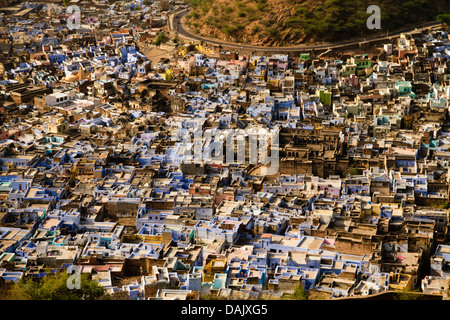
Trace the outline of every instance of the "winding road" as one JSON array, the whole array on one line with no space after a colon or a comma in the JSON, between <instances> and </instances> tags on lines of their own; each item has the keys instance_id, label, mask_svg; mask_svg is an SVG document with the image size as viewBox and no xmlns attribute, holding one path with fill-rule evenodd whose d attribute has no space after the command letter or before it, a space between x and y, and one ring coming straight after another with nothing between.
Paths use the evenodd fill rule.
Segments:
<instances>
[{"instance_id":1,"label":"winding road","mask_svg":"<svg viewBox=\"0 0 450 320\"><path fill-rule=\"evenodd\" d=\"M379 35L357 40L354 39L332 44L308 45L282 46L278 47L258 46L241 44L213 39L203 37L193 33L186 29L182 22L182 19L191 9L184 9L170 15L169 22L169 31L179 33L177 34L189 40L200 41L214 45L220 45L224 47L253 51L270 51L274 53L296 52L303 51L320 51L334 49L355 45L367 44L375 41L390 40L397 37L402 33L415 32L441 25L441 23L436 21L428 22L418 25L397 30L387 35Z\"/></svg>"}]
</instances>

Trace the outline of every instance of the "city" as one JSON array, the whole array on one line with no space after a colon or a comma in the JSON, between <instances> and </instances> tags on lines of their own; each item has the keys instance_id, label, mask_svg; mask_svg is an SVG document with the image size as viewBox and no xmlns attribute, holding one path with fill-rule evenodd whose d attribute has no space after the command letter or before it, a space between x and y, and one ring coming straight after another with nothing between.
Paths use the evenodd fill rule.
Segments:
<instances>
[{"instance_id":1,"label":"city","mask_svg":"<svg viewBox=\"0 0 450 320\"><path fill-rule=\"evenodd\" d=\"M133 300L332 300L373 298L411 300L448 300L450 268L450 129L450 16L439 21L422 21L399 30L331 44L322 42L271 47L207 37L192 30L192 11L187 1L48 0L44 1L5 1L0 9L0 299L61 299L48 283L63 283L65 298ZM263 306L254 310L267 312Z\"/></svg>"}]
</instances>

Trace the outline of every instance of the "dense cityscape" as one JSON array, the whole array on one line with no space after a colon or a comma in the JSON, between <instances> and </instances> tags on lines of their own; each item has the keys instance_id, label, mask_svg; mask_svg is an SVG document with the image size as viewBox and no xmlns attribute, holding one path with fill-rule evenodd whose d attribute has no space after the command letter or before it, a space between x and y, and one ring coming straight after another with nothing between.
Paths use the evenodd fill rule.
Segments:
<instances>
[{"instance_id":1,"label":"dense cityscape","mask_svg":"<svg viewBox=\"0 0 450 320\"><path fill-rule=\"evenodd\" d=\"M0 9L0 299L57 297L50 293L35 295L26 289L29 280L38 285L61 276L69 297L78 279L91 296L100 299L167 300L359 299L367 297L448 300L450 264L449 212L450 154L449 106L450 92L450 26L444 22L435 22L403 32L387 34L343 45L263 48L203 39L184 24L190 6L184 1L47 0L36 2L6 2Z\"/></svg>"}]
</instances>

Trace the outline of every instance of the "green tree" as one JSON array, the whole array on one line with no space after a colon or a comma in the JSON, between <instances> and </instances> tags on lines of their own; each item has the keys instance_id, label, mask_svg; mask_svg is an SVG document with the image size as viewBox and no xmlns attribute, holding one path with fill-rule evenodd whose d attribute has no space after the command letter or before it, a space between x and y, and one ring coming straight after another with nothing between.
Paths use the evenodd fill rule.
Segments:
<instances>
[{"instance_id":1,"label":"green tree","mask_svg":"<svg viewBox=\"0 0 450 320\"><path fill-rule=\"evenodd\" d=\"M298 284L295 288L293 294L292 293L292 298L296 300L308 300L308 294L305 290L302 284Z\"/></svg>"},{"instance_id":2,"label":"green tree","mask_svg":"<svg viewBox=\"0 0 450 320\"><path fill-rule=\"evenodd\" d=\"M8 299L17 300L96 300L103 296L105 293L104 289L96 282L92 280L88 274L81 274L80 289L69 289L67 282L69 276L67 272L60 272L55 274L50 274L41 279L34 279L31 277L24 277L13 285L7 294Z\"/></svg>"},{"instance_id":3,"label":"green tree","mask_svg":"<svg viewBox=\"0 0 450 320\"><path fill-rule=\"evenodd\" d=\"M154 43L156 46L160 46L160 45L168 40L168 36L164 33L160 33L156 38L154 42Z\"/></svg>"},{"instance_id":4,"label":"green tree","mask_svg":"<svg viewBox=\"0 0 450 320\"><path fill-rule=\"evenodd\" d=\"M439 14L438 16L437 14L436 20L440 21L444 24L448 26L450 26L450 14Z\"/></svg>"}]
</instances>

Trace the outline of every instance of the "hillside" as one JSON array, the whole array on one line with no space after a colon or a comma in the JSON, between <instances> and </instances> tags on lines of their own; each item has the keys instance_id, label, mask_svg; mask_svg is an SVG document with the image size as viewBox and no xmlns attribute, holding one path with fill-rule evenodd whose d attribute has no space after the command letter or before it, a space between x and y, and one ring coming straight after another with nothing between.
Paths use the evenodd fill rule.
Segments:
<instances>
[{"instance_id":1,"label":"hillside","mask_svg":"<svg viewBox=\"0 0 450 320\"><path fill-rule=\"evenodd\" d=\"M358 0L189 0L192 10L186 17L187 25L198 34L219 39L247 44L276 46L318 42L333 42L358 36L375 35L400 28L405 26L422 22L435 20L438 14L450 12L450 0L376 0L372 1ZM374 4L381 8L381 30L369 30L366 26L366 20L371 15L366 13L367 7Z\"/></svg>"}]
</instances>

